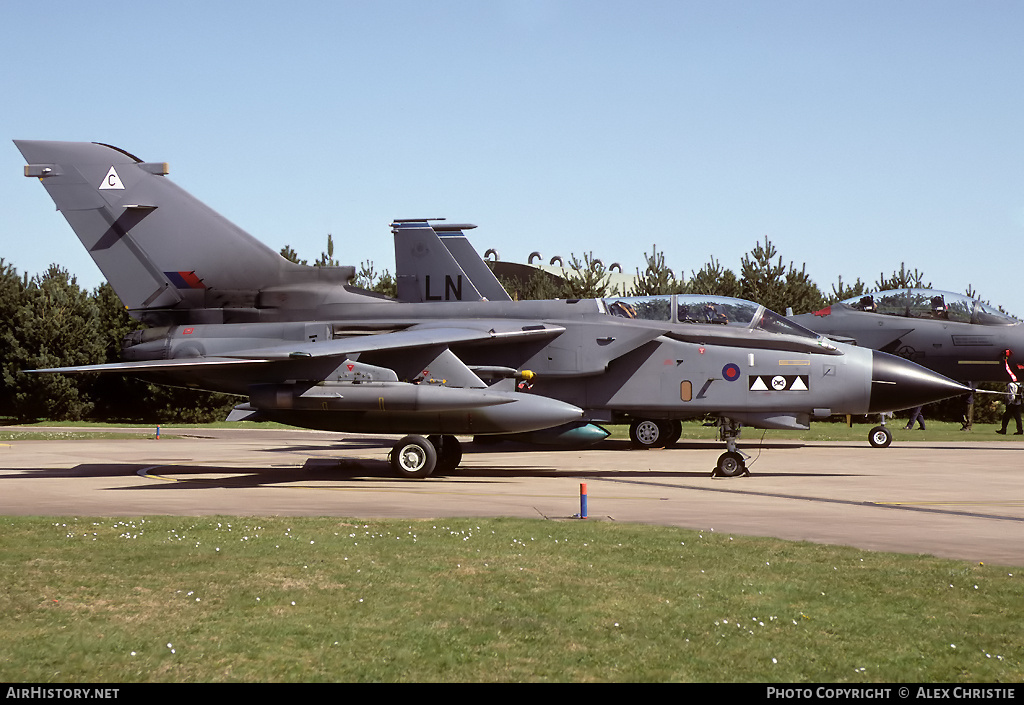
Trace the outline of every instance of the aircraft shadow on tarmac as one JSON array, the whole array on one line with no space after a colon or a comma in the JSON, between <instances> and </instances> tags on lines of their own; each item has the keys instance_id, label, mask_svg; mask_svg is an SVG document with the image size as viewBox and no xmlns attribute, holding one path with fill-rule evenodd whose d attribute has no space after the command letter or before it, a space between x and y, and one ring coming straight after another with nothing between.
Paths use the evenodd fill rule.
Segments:
<instances>
[{"instance_id":1,"label":"aircraft shadow on tarmac","mask_svg":"<svg viewBox=\"0 0 1024 705\"><path fill-rule=\"evenodd\" d=\"M316 482L349 481L385 481L396 486L414 487L423 482L443 480L450 476L437 474L421 481L395 477L389 462L385 460L358 458L309 458L301 466L291 465L285 467L259 466L250 467L204 466L166 462L158 464L83 464L68 468L49 468L34 470L19 469L6 472L0 468L0 483L5 480L72 478L124 478L137 476L154 480L152 484L105 488L109 489L144 490L153 489L242 488ZM571 476L584 475L579 472L568 473L549 466L508 466L495 465L480 469L460 468L450 477L479 477L518 476L529 477L566 475ZM313 449L323 451L323 446Z\"/></svg>"},{"instance_id":2,"label":"aircraft shadow on tarmac","mask_svg":"<svg viewBox=\"0 0 1024 705\"><path fill-rule=\"evenodd\" d=\"M77 478L124 477L135 475L141 470L152 466L152 464L83 464L68 468L18 469L0 468L0 472L6 472L6 474L0 474L0 480L31 479Z\"/></svg>"},{"instance_id":3,"label":"aircraft shadow on tarmac","mask_svg":"<svg viewBox=\"0 0 1024 705\"><path fill-rule=\"evenodd\" d=\"M586 447L554 446L541 446L508 441L493 444L476 442L464 445L464 453L493 453L510 451L523 452L575 452L595 450L606 451L634 452L642 455L647 452L662 452L668 450L724 450L722 442L714 440L679 440L670 448L635 449L629 440L605 440L595 445ZM738 444L742 448L749 449L754 447L781 449L799 448L805 445L799 442L759 443L752 439Z\"/></svg>"},{"instance_id":4,"label":"aircraft shadow on tarmac","mask_svg":"<svg viewBox=\"0 0 1024 705\"><path fill-rule=\"evenodd\" d=\"M152 484L108 489L154 489L249 488L318 482L351 481L384 481L394 487L415 487L423 482L396 478L387 460L344 457L353 451L387 448L391 441L377 437L351 437L327 442L269 447L263 450L270 453L332 453L337 457L308 457L302 465L239 467L196 466L165 461L159 464L83 464L68 468L29 470L20 469L6 473L0 467L0 479L37 479L152 476ZM498 462L484 466L464 465L449 475L435 475L425 481L433 483L456 480L464 484L502 478L563 477L643 481L708 478L713 467L700 467L707 459L688 458L686 450L717 450L721 446L715 441L682 440L672 449L633 450L628 440L600 442L594 449L621 452L623 466L612 469L587 469L584 452L580 461L568 469L561 464L509 465ZM753 458L751 462L752 478L791 477L795 478L860 476L864 472L762 472L756 466L758 451L772 449L797 449L808 444L787 441L780 443L749 443L742 446ZM578 452L582 449L558 447L544 448L522 443L503 442L499 444L465 444L465 457L470 458L484 454L543 452ZM644 469L645 458L663 457L666 452L672 453L679 469ZM912 448L945 451L977 450L975 446L943 445L915 442ZM985 450L1019 452L1019 445L992 443ZM863 448L863 443L829 444L838 448ZM889 453L900 448L880 450L864 449L872 453ZM734 480L721 478L723 488Z\"/></svg>"},{"instance_id":5,"label":"aircraft shadow on tarmac","mask_svg":"<svg viewBox=\"0 0 1024 705\"><path fill-rule=\"evenodd\" d=\"M527 466L492 464L482 467L464 466L449 474L436 474L424 480L396 479L387 460L356 458L318 458L308 458L302 466L258 467L199 466L188 464L84 464L69 468L40 469L0 475L0 481L8 479L100 478L137 477L152 480L147 484L104 488L108 490L156 490L239 489L280 486L330 489L331 485L311 486L307 483L362 482L386 483L388 489L401 488L412 489L454 480L462 485L504 478L551 478L598 479L647 482L710 478L712 468L699 468L693 463L687 464L687 469L671 470L642 468L588 469L581 467L566 469L543 465ZM754 475L761 478L780 477L806 478L813 477L841 477L858 474L835 472L810 473L804 472L765 472ZM736 479L721 478L723 490ZM645 455L638 453L633 458L642 459Z\"/></svg>"},{"instance_id":6,"label":"aircraft shadow on tarmac","mask_svg":"<svg viewBox=\"0 0 1024 705\"><path fill-rule=\"evenodd\" d=\"M514 452L576 452L593 450L606 451L633 451L642 453L647 451L633 448L629 440L605 440L595 445L583 447L538 445L511 441L462 443L463 454ZM395 439L376 437L346 437L325 442L265 448L264 452L312 452L328 450L347 450L389 448L393 445ZM669 449L651 449L652 451L698 449L711 450L722 449L722 443L714 440L679 440ZM796 441L770 442L761 443L753 439L739 443L740 448L787 449L806 447L803 443ZM859 447L864 444L855 444Z\"/></svg>"}]
</instances>

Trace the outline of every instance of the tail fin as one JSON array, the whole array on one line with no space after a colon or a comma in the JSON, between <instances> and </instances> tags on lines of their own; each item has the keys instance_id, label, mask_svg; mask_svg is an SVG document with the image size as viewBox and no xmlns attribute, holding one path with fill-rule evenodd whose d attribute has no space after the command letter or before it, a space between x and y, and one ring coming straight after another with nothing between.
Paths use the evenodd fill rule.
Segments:
<instances>
[{"instance_id":1,"label":"tail fin","mask_svg":"<svg viewBox=\"0 0 1024 705\"><path fill-rule=\"evenodd\" d=\"M432 224L426 220L394 221L392 228L395 240L397 291L399 300L409 302L440 301L472 301L477 300L510 301L509 295L463 234L463 230L474 229L476 225Z\"/></svg>"},{"instance_id":2,"label":"tail fin","mask_svg":"<svg viewBox=\"0 0 1024 705\"><path fill-rule=\"evenodd\" d=\"M116 147L95 143L15 140L26 161L25 176L38 177L125 306L138 317L146 319L146 312L204 309L255 309L261 307L260 296L276 299L268 305L280 308L281 302L303 297L267 296L269 289L308 289L310 284L345 284L355 275L353 267L315 268L293 264L166 179L167 163L147 163Z\"/></svg>"}]
</instances>

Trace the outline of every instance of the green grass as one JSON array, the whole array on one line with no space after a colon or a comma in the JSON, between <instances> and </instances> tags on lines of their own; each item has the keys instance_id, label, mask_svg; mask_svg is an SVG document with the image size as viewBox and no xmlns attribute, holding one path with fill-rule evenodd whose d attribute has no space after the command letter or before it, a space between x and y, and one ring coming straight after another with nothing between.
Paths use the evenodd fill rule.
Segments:
<instances>
[{"instance_id":1,"label":"green grass","mask_svg":"<svg viewBox=\"0 0 1024 705\"><path fill-rule=\"evenodd\" d=\"M143 519L4 518L0 548L0 682L433 681L978 682L1020 682L1023 677L1024 572L1019 569L672 528L583 521L448 519L426 521L313 518L156 517Z\"/></svg>"},{"instance_id":2,"label":"green grass","mask_svg":"<svg viewBox=\"0 0 1024 705\"><path fill-rule=\"evenodd\" d=\"M27 424L18 424L8 418L6 426L0 423L0 442L31 440L134 439L142 437L155 437L158 426L154 424L108 423L77 421L43 421ZM160 424L160 438L170 440L183 437L183 434L167 433L171 431L213 429L288 429L293 427L276 423L232 422L223 421L205 424Z\"/></svg>"},{"instance_id":3,"label":"green grass","mask_svg":"<svg viewBox=\"0 0 1024 705\"><path fill-rule=\"evenodd\" d=\"M47 427L93 429L115 428L125 429L155 430L158 424L126 423L79 421L41 421L30 423L20 424L14 419L0 420L0 428L14 426L20 429L36 427ZM241 428L291 429L295 427L273 422L261 422L241 421L237 422L220 421L198 424L174 423L159 424L160 428L188 429L219 428L237 429Z\"/></svg>"},{"instance_id":4,"label":"green grass","mask_svg":"<svg viewBox=\"0 0 1024 705\"><path fill-rule=\"evenodd\" d=\"M124 424L81 422L39 422L5 429L0 425L0 442L12 440L49 440L94 438L136 438L145 433L155 434L154 424ZM995 434L998 424L975 424L970 432L961 431L960 422L926 421L927 430L905 430L906 419L895 419L886 422L896 442L916 441L945 442L984 441L1024 442L1024 436L1014 436L1012 423L1008 435ZM825 441L867 443L868 432L878 422L859 419L851 426L840 422L813 422L807 431L764 430L752 428L743 429L740 440L746 442L764 440ZM222 429L289 429L293 427L278 423L224 422L205 424L161 424L161 438L175 438L166 431L211 428ZM713 426L705 426L699 421L683 422L682 440L718 440L718 429ZM612 440L629 440L628 425L605 425ZM75 429L62 432L42 431L30 431L35 426ZM139 433L121 433L103 430L112 428L123 429L138 429ZM48 434L30 437L15 435L28 433Z\"/></svg>"},{"instance_id":5,"label":"green grass","mask_svg":"<svg viewBox=\"0 0 1024 705\"><path fill-rule=\"evenodd\" d=\"M114 432L98 430L38 431L24 430L0 430L0 442L36 440L82 440L155 438L155 429L148 429L148 432ZM180 436L161 433L161 439L169 439L180 438Z\"/></svg>"}]
</instances>

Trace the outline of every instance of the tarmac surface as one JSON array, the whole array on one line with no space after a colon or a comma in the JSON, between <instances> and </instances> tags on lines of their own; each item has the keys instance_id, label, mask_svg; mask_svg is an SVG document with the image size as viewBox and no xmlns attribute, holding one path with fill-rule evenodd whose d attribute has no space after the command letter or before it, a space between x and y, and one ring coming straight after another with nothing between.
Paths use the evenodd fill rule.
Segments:
<instances>
[{"instance_id":1,"label":"tarmac surface","mask_svg":"<svg viewBox=\"0 0 1024 705\"><path fill-rule=\"evenodd\" d=\"M740 442L752 474L737 478L710 477L723 444L706 441L682 441L671 450L630 450L628 442L607 441L588 450L545 450L509 444L482 446L465 441L463 462L457 473L419 481L392 478L386 456L397 437L290 430L204 430L167 430L163 439L21 441L0 443L0 515L92 516L197 515L274 516L342 516L358 518L525 517L567 520L580 513L581 482L587 485L588 520L647 523L928 555L1024 567L1024 444L1001 442L895 442L887 449L873 449L866 443L791 442Z\"/></svg>"}]
</instances>

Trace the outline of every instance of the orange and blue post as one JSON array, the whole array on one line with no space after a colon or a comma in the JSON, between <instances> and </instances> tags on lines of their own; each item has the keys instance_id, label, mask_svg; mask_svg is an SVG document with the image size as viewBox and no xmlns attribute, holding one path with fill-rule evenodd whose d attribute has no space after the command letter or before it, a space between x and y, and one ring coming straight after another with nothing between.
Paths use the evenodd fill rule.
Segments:
<instances>
[{"instance_id":1,"label":"orange and blue post","mask_svg":"<svg viewBox=\"0 0 1024 705\"><path fill-rule=\"evenodd\" d=\"M580 518L585 519L587 518L587 487L586 483L580 483Z\"/></svg>"}]
</instances>

